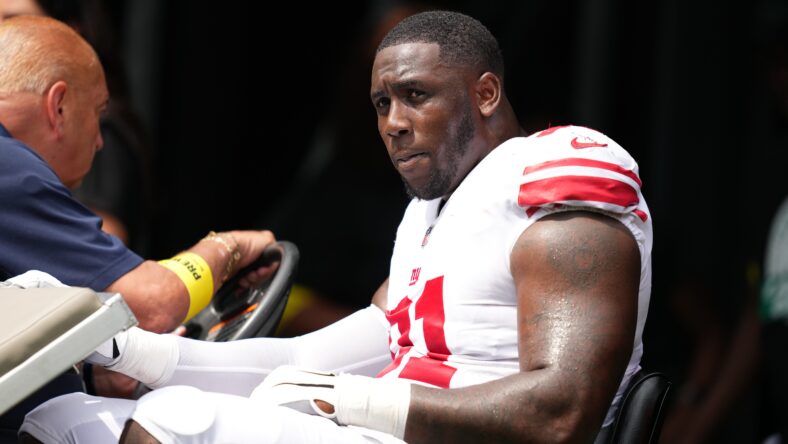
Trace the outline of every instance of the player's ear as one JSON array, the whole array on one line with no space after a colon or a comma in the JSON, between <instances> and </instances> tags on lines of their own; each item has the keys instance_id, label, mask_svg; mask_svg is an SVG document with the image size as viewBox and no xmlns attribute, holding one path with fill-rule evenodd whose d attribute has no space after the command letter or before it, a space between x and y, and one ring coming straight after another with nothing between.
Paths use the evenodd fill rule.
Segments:
<instances>
[{"instance_id":1,"label":"player's ear","mask_svg":"<svg viewBox=\"0 0 788 444\"><path fill-rule=\"evenodd\" d=\"M68 87L65 81L57 81L47 91L45 99L45 113L50 127L56 134L60 138L64 133L64 101Z\"/></svg>"},{"instance_id":2,"label":"player's ear","mask_svg":"<svg viewBox=\"0 0 788 444\"><path fill-rule=\"evenodd\" d=\"M485 117L491 117L501 102L502 96L502 82L498 76L490 72L486 72L479 77L476 83L476 93L477 103L481 114Z\"/></svg>"}]
</instances>

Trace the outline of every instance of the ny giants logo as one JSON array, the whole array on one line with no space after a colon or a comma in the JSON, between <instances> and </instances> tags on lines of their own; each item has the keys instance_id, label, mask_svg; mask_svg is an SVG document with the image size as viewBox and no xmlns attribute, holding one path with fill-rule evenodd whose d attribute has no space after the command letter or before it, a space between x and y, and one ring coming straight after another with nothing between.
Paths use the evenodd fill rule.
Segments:
<instances>
[{"instance_id":1,"label":"ny giants logo","mask_svg":"<svg viewBox=\"0 0 788 444\"><path fill-rule=\"evenodd\" d=\"M418 280L420 273L421 268L419 267L412 270L411 278L410 279L409 286L412 286L416 284Z\"/></svg>"}]
</instances>

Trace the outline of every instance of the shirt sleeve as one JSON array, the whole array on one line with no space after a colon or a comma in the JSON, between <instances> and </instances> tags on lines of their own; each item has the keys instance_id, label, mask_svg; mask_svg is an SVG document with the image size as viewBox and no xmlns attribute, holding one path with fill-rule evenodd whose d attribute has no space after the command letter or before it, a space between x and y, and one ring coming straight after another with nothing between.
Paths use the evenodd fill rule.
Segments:
<instances>
[{"instance_id":1,"label":"shirt sleeve","mask_svg":"<svg viewBox=\"0 0 788 444\"><path fill-rule=\"evenodd\" d=\"M649 217L641 192L642 183L639 177L637 164L626 151L601 133L583 127L558 127L557 131L546 130L535 135L535 147L539 151L538 161L525 166L521 177L517 201L529 217L542 210L546 213L555 210L580 209L594 210L619 215L632 213L644 221Z\"/></svg>"},{"instance_id":2,"label":"shirt sleeve","mask_svg":"<svg viewBox=\"0 0 788 444\"><path fill-rule=\"evenodd\" d=\"M142 262L142 258L126 248L120 240L101 231L101 219L74 199L47 164L33 152L20 144L16 145L6 143L0 149L0 205L2 209L0 220L0 246L3 250L0 260L0 270L11 276L30 270L39 270L49 273L67 285L86 287L99 291L106 289L110 284Z\"/></svg>"}]
</instances>

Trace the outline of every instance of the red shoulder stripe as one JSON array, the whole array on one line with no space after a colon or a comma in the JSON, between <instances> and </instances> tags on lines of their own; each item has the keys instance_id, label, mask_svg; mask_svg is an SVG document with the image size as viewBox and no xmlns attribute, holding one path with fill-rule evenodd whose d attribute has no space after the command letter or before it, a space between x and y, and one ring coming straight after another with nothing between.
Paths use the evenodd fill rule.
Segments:
<instances>
[{"instance_id":1,"label":"red shoulder stripe","mask_svg":"<svg viewBox=\"0 0 788 444\"><path fill-rule=\"evenodd\" d=\"M618 165L612 163L590 159L582 158L567 158L563 159L549 161L526 167L523 173L524 175L547 169L568 166L578 166L599 168L615 172L626 176L630 178L638 184L638 186L642 186L641 180L633 171L623 168Z\"/></svg>"},{"instance_id":2,"label":"red shoulder stripe","mask_svg":"<svg viewBox=\"0 0 788 444\"><path fill-rule=\"evenodd\" d=\"M520 206L537 206L554 203L560 203L568 201L578 201L599 202L616 205L624 208L637 205L639 200L636 190L627 183L614 179L586 176L560 176L521 184L517 201Z\"/></svg>"},{"instance_id":3,"label":"red shoulder stripe","mask_svg":"<svg viewBox=\"0 0 788 444\"><path fill-rule=\"evenodd\" d=\"M570 125L563 125L561 126L556 126L548 128L539 132L536 136L537 137L543 137L549 135L562 128L566 128Z\"/></svg>"}]
</instances>

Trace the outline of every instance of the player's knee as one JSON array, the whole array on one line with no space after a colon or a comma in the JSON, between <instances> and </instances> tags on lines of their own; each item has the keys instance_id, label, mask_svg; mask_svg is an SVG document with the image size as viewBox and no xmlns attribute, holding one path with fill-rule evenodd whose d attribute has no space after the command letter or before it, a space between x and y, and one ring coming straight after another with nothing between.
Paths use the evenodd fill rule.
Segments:
<instances>
[{"instance_id":1,"label":"player's knee","mask_svg":"<svg viewBox=\"0 0 788 444\"><path fill-rule=\"evenodd\" d=\"M48 400L27 414L19 432L44 442L60 442L65 435L83 439L82 442L113 442L117 440L125 421L129 416L134 406L134 402L129 400L104 398L92 396L82 393L72 393Z\"/></svg>"},{"instance_id":2,"label":"player's knee","mask_svg":"<svg viewBox=\"0 0 788 444\"><path fill-rule=\"evenodd\" d=\"M171 386L149 392L139 399L131 419L138 423L154 436L194 436L204 432L213 426L216 418L216 406L209 395L193 387L187 386Z\"/></svg>"},{"instance_id":3,"label":"player's knee","mask_svg":"<svg viewBox=\"0 0 788 444\"><path fill-rule=\"evenodd\" d=\"M22 436L27 436L30 442L45 441L66 435L72 424L84 422L82 418L78 418L74 416L91 415L82 410L75 410L73 406L81 404L91 396L82 393L72 393L54 398L40 405L27 414L20 430L20 443Z\"/></svg>"}]
</instances>

